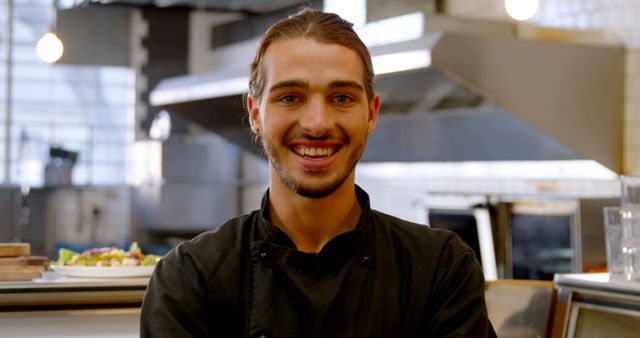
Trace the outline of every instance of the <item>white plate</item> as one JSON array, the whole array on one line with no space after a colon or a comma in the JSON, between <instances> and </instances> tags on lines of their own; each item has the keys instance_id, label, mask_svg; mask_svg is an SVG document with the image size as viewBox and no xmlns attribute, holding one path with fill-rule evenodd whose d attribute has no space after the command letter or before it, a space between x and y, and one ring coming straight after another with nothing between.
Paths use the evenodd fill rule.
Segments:
<instances>
[{"instance_id":1,"label":"white plate","mask_svg":"<svg viewBox=\"0 0 640 338\"><path fill-rule=\"evenodd\" d=\"M56 272L62 275L73 277L109 278L134 277L146 277L151 275L155 266L143 266L121 267L96 267L66 266L58 266L52 265L51 268Z\"/></svg>"}]
</instances>

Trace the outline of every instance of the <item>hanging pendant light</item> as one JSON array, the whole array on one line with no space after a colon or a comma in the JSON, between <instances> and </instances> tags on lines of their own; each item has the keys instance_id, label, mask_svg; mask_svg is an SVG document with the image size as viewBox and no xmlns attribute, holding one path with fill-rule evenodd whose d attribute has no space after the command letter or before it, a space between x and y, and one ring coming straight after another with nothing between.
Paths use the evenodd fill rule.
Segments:
<instances>
[{"instance_id":1,"label":"hanging pendant light","mask_svg":"<svg viewBox=\"0 0 640 338\"><path fill-rule=\"evenodd\" d=\"M50 29L38 42L36 46L36 51L39 58L43 61L49 63L53 63L59 60L63 54L64 48L62 41L58 38L53 29Z\"/></svg>"},{"instance_id":2,"label":"hanging pendant light","mask_svg":"<svg viewBox=\"0 0 640 338\"><path fill-rule=\"evenodd\" d=\"M507 14L512 18L519 21L523 21L531 19L536 13L538 9L539 5L539 0L505 0L504 3Z\"/></svg>"}]
</instances>

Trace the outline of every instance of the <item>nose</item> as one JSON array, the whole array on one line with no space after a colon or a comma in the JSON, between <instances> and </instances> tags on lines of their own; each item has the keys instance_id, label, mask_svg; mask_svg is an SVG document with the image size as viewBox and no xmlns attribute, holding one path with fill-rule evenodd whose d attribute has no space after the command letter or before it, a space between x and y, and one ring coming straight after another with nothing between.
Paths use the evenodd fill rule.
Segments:
<instances>
[{"instance_id":1,"label":"nose","mask_svg":"<svg viewBox=\"0 0 640 338\"><path fill-rule=\"evenodd\" d=\"M322 98L317 97L309 100L309 101L301 115L299 122L302 129L307 133L313 136L318 137L325 136L331 131L334 126L335 121L333 112L329 104Z\"/></svg>"}]
</instances>

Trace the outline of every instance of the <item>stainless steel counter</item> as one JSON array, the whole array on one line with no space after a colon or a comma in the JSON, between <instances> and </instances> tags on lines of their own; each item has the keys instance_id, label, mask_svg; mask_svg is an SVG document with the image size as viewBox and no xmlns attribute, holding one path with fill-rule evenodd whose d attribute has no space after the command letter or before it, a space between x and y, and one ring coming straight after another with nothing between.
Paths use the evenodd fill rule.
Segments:
<instances>
[{"instance_id":1,"label":"stainless steel counter","mask_svg":"<svg viewBox=\"0 0 640 338\"><path fill-rule=\"evenodd\" d=\"M45 273L42 278L31 281L9 282L0 282L0 311L33 310L41 308L49 309L62 308L66 309L80 307L85 308L89 306L110 307L119 306L140 307L149 278L84 278L66 277L53 273Z\"/></svg>"},{"instance_id":2,"label":"stainless steel counter","mask_svg":"<svg viewBox=\"0 0 640 338\"><path fill-rule=\"evenodd\" d=\"M553 278L558 290L558 301L557 308L559 313L563 315L562 333L554 336L569 337L637 337L637 333L640 332L640 283L610 280L608 273L598 273L594 274L558 274Z\"/></svg>"},{"instance_id":3,"label":"stainless steel counter","mask_svg":"<svg viewBox=\"0 0 640 338\"><path fill-rule=\"evenodd\" d=\"M47 272L38 280L19 282L0 282L0 337L26 338L31 337L66 338L94 337L107 338L132 338L139 337L140 316L140 308L149 278L82 278L66 277Z\"/></svg>"},{"instance_id":4,"label":"stainless steel counter","mask_svg":"<svg viewBox=\"0 0 640 338\"><path fill-rule=\"evenodd\" d=\"M603 293L611 293L612 296L628 298L636 296L640 297L640 283L636 283L616 280L611 280L608 273L585 273L583 274L556 274L554 277L554 282L558 287L577 290L588 290L592 292Z\"/></svg>"}]
</instances>

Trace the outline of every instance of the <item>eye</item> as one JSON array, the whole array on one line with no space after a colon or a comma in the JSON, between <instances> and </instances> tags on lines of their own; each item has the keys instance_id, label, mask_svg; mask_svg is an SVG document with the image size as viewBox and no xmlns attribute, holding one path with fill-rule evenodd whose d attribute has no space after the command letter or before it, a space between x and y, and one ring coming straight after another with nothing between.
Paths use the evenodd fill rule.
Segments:
<instances>
[{"instance_id":1,"label":"eye","mask_svg":"<svg viewBox=\"0 0 640 338\"><path fill-rule=\"evenodd\" d=\"M298 97L294 95L285 95L281 97L280 96L279 101L285 104L292 104L300 101Z\"/></svg>"},{"instance_id":2,"label":"eye","mask_svg":"<svg viewBox=\"0 0 640 338\"><path fill-rule=\"evenodd\" d=\"M338 103L344 104L349 103L354 101L353 98L348 95L346 95L340 94L342 95L337 95L334 97L334 101Z\"/></svg>"}]
</instances>

